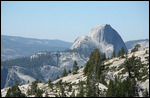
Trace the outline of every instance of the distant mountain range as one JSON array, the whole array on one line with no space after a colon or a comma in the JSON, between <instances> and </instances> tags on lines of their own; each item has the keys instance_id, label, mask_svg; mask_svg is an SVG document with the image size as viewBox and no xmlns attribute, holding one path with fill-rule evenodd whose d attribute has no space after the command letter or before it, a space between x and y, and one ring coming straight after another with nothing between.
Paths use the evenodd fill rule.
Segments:
<instances>
[{"instance_id":1,"label":"distant mountain range","mask_svg":"<svg viewBox=\"0 0 150 98\"><path fill-rule=\"evenodd\" d=\"M125 42L125 44L127 48L127 49L131 49L135 47L134 46L137 44L140 44L142 48L143 47L149 47L149 39L140 39L138 40L134 40Z\"/></svg>"},{"instance_id":2,"label":"distant mountain range","mask_svg":"<svg viewBox=\"0 0 150 98\"><path fill-rule=\"evenodd\" d=\"M6 60L13 59L17 58L22 57L30 56L40 51L62 51L66 49L71 48L69 47L73 44L72 43L59 40L50 40L42 39L28 38L12 36L1 35L1 60Z\"/></svg>"}]
</instances>

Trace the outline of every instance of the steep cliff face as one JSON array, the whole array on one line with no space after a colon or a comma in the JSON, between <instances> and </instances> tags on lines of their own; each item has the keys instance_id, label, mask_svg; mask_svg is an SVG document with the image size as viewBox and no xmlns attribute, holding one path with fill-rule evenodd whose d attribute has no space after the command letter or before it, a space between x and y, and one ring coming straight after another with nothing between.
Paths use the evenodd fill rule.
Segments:
<instances>
[{"instance_id":1,"label":"steep cliff face","mask_svg":"<svg viewBox=\"0 0 150 98\"><path fill-rule=\"evenodd\" d=\"M123 46L126 52L127 49L124 42L120 36L110 25L106 24L102 25L99 25L94 27L87 36L82 36L77 39L71 47L70 49L72 50L77 49L82 50L80 49L85 50L87 50L91 52L96 48L98 48L101 52L106 54L107 57L111 57L114 50L117 53Z\"/></svg>"}]
</instances>

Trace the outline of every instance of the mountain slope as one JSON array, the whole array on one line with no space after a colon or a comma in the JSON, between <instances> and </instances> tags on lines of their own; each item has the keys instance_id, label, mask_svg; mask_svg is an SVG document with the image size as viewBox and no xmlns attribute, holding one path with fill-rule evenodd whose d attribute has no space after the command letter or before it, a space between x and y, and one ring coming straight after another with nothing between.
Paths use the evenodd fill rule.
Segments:
<instances>
[{"instance_id":1,"label":"mountain slope","mask_svg":"<svg viewBox=\"0 0 150 98\"><path fill-rule=\"evenodd\" d=\"M27 38L11 36L1 35L1 60L15 59L16 58L30 56L40 51L62 51L66 49L71 48L69 47L73 44L71 43L59 40L47 40L41 39Z\"/></svg>"},{"instance_id":2,"label":"mountain slope","mask_svg":"<svg viewBox=\"0 0 150 98\"><path fill-rule=\"evenodd\" d=\"M6 61L2 61L1 66L1 72L5 72L3 71L6 70L8 71L0 74L4 77L0 80L3 81L3 85L2 83L1 86L2 88L10 86L14 83L15 79L16 80L20 81L18 82L23 84L27 83L28 79L31 82L37 78L43 81L47 81L50 78L53 82L56 78L58 74L60 76L64 69L65 67L67 71L70 69L72 69L74 61L76 60L78 64L78 66L83 66L86 62L89 59L83 56L85 55L80 55L79 53L73 52L38 52L38 53L33 55L29 57L24 58L20 58L12 60Z\"/></svg>"},{"instance_id":3,"label":"mountain slope","mask_svg":"<svg viewBox=\"0 0 150 98\"><path fill-rule=\"evenodd\" d=\"M134 46L137 44L140 44L142 48L143 47L149 47L149 39L140 39L142 40L137 40L129 41L125 42L127 49L131 49L135 47Z\"/></svg>"},{"instance_id":4,"label":"mountain slope","mask_svg":"<svg viewBox=\"0 0 150 98\"><path fill-rule=\"evenodd\" d=\"M71 47L70 49L73 50L81 50L85 51L89 54L96 48L98 48L100 51L101 52L106 54L106 57L111 57L114 50L116 54L122 47L125 49L126 52L127 49L122 39L118 33L109 25L107 24L103 24L105 25L100 25L96 26L92 29L88 35L89 36L82 36L77 38L74 43Z\"/></svg>"},{"instance_id":5,"label":"mountain slope","mask_svg":"<svg viewBox=\"0 0 150 98\"><path fill-rule=\"evenodd\" d=\"M77 95L80 91L80 84L79 86L80 81L84 81L85 82L87 78L83 73L84 67L80 69L77 74L73 74L71 73L67 75L69 76L63 77L62 78L55 80L57 81L51 82L54 84L53 89L49 87L47 83L38 83L38 88L42 89L45 92L41 95L45 97L47 92L49 97L54 97L57 95L61 94L61 90L60 87L56 86L60 83L62 84L60 85L65 85L64 90L64 91L68 97L74 92L75 92L76 97ZM131 53L128 54L127 57L130 58L134 55L137 58L141 58L142 64L145 65L141 67L139 71L140 73L141 71L141 79L136 80L138 88L139 97L143 97L143 92L147 89L149 93L149 59L148 61L149 55L149 47L146 48L143 48L135 52ZM124 71L122 71L126 68L122 66L124 65L123 64L126 59L127 58L114 57L116 58L109 59L104 61L104 64L106 68L109 67L107 68L109 69L105 69L104 74L106 78L105 79L107 83L108 85L110 80L116 81L115 80L115 76L121 77L121 80L123 80L128 76L128 72ZM30 88L31 84L32 83L28 84L27 84L19 86L19 87L23 93L25 93L28 97L27 92L28 88ZM105 94L104 91L108 89L108 87L101 83L95 83L98 84L99 89L101 89L104 95L101 96L105 97ZM3 98L6 95L8 88L5 88L1 90ZM72 85L72 89L70 92L69 89L68 91L70 83ZM84 82L84 90L86 90L86 85ZM36 95L29 95L31 98L31 96L33 97ZM146 74L142 74L145 73L145 72L146 69ZM63 80L62 81L62 82L59 81ZM144 72L142 72L143 70Z\"/></svg>"}]
</instances>

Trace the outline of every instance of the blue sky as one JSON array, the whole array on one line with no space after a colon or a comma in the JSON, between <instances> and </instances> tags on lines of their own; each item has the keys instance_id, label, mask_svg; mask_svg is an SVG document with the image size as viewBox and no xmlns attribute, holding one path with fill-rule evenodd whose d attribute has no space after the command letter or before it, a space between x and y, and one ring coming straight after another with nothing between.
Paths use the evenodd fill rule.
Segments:
<instances>
[{"instance_id":1,"label":"blue sky","mask_svg":"<svg viewBox=\"0 0 150 98\"><path fill-rule=\"evenodd\" d=\"M121 2L115 1L1 1L1 34L4 35L20 36L24 37L44 39L57 39L72 42L78 37L83 35L87 35L94 26L99 25L106 24L110 24L120 35L124 41L149 38L149 1L119 1Z\"/></svg>"}]
</instances>

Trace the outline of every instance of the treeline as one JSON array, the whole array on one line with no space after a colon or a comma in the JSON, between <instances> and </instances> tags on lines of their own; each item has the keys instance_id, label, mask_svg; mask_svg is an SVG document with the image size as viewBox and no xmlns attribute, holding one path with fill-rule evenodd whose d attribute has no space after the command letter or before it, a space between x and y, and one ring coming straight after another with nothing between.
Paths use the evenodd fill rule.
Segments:
<instances>
[{"instance_id":1,"label":"treeline","mask_svg":"<svg viewBox=\"0 0 150 98\"><path fill-rule=\"evenodd\" d=\"M28 68L32 68L39 67L45 65L49 65L58 66L57 62L55 62L53 57L50 55L46 55L42 54L44 55L38 55L38 57L30 59L30 57L19 58L11 60L3 61L1 62L1 66L5 67L9 67L7 68L14 66L18 66ZM56 55L57 57L57 54Z\"/></svg>"}]
</instances>

